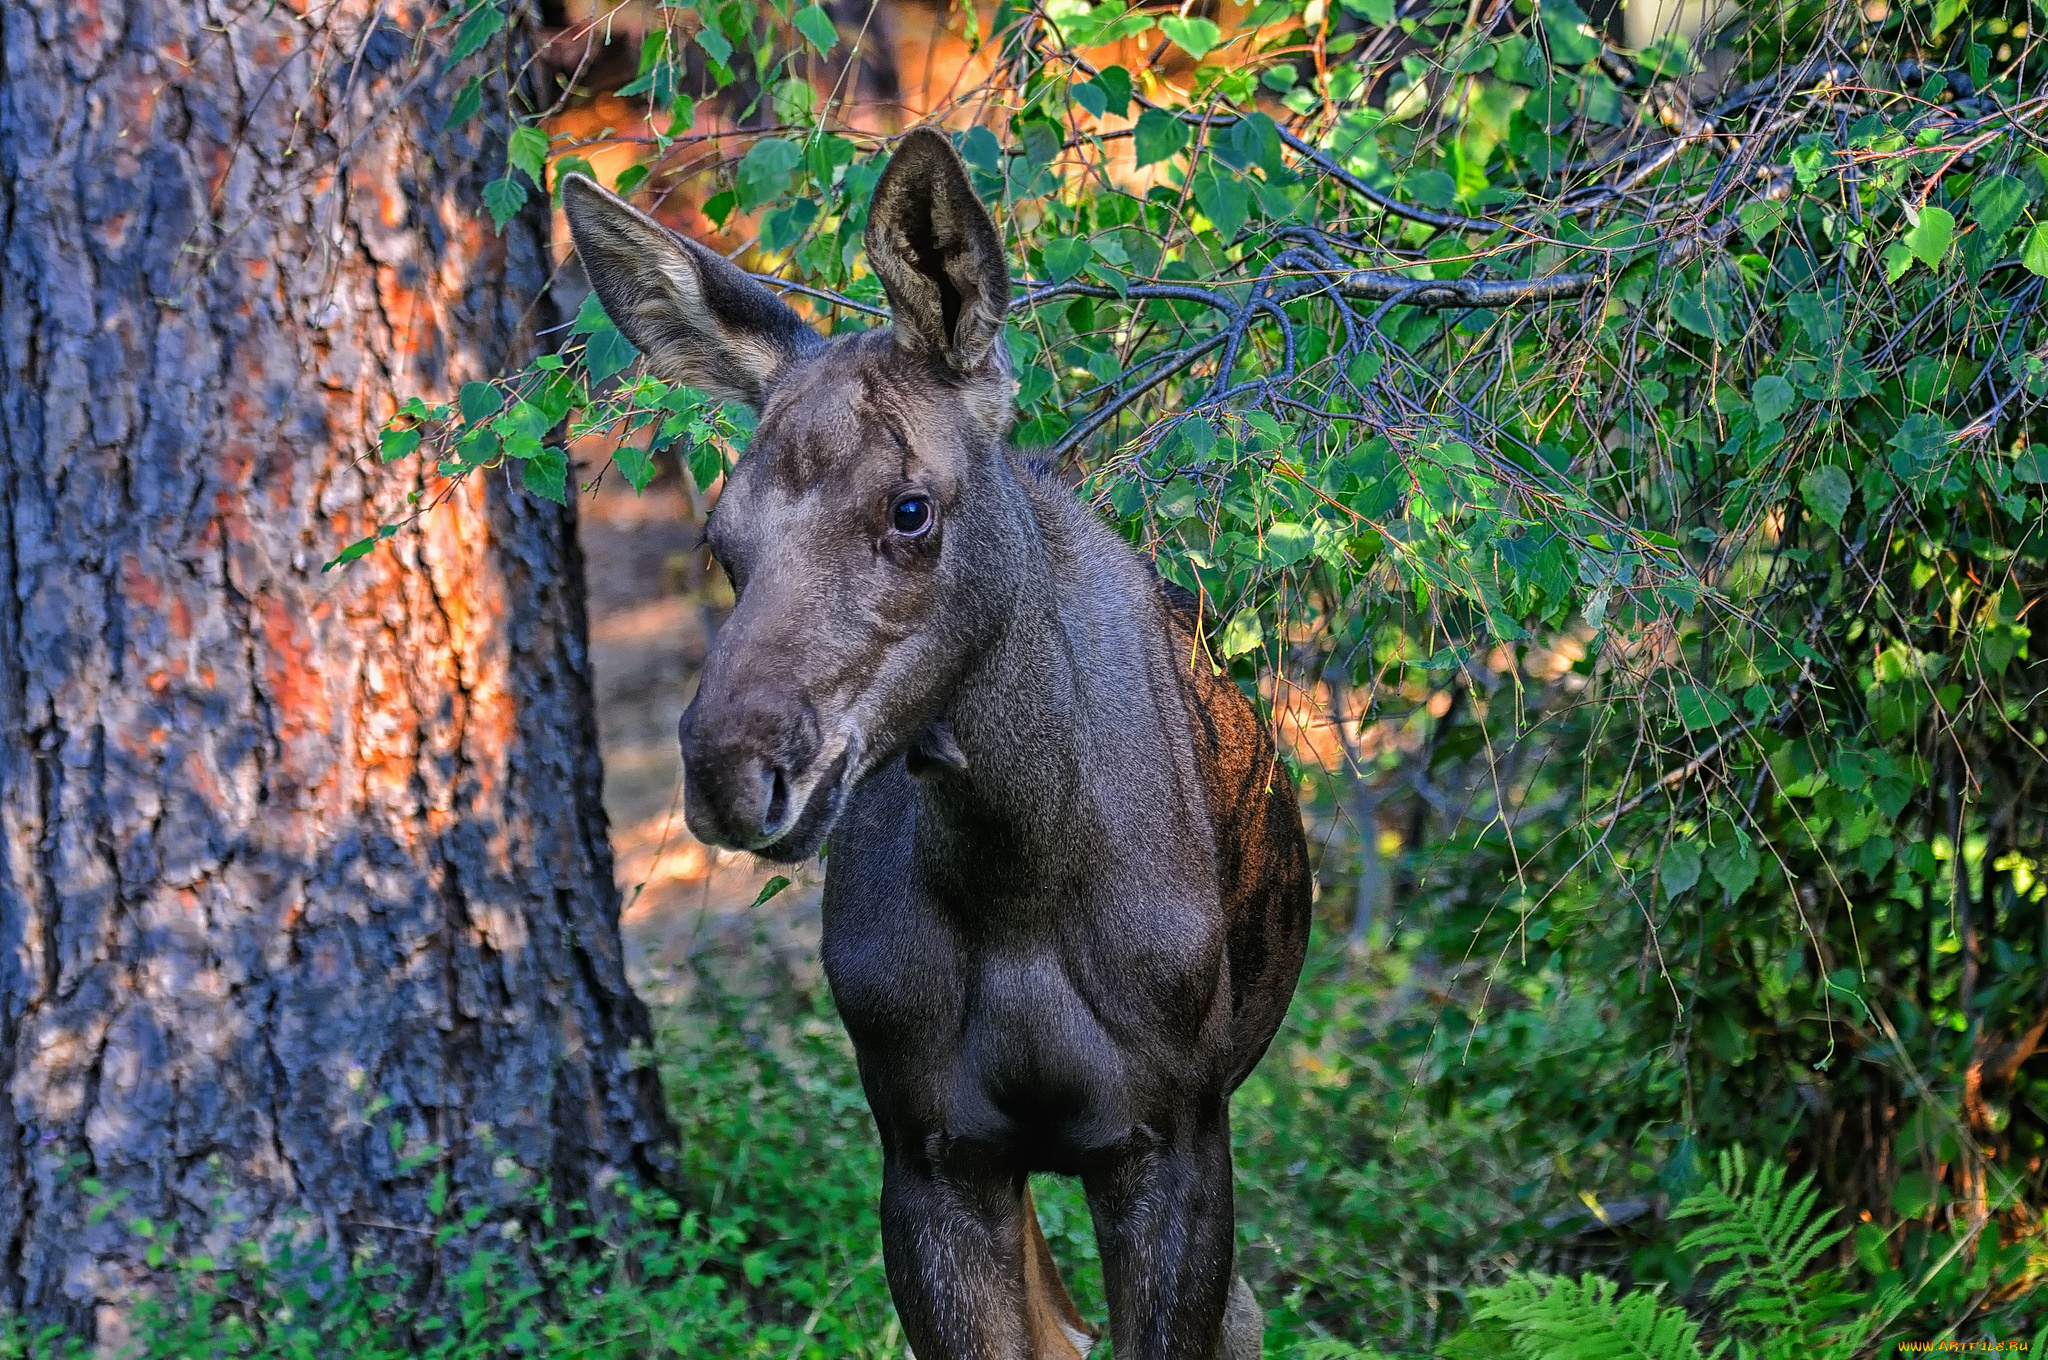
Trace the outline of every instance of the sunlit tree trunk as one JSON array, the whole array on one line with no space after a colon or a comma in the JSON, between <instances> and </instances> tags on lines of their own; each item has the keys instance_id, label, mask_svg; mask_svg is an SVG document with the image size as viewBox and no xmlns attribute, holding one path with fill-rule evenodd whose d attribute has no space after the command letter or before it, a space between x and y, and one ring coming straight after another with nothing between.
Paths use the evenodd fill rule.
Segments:
<instances>
[{"instance_id":1,"label":"sunlit tree trunk","mask_svg":"<svg viewBox=\"0 0 2048 1360\"><path fill-rule=\"evenodd\" d=\"M538 1175L572 1198L658 1171L667 1132L653 1078L628 1051L648 1025L624 978L594 736L581 574L571 513L497 483L471 485L362 563L323 575L321 564L420 484L375 466L375 430L405 393L447 397L533 346L549 264L546 216L537 202L499 237L476 215L482 183L504 165L504 79L487 82L483 119L444 134L453 95L487 53L451 75L412 55L429 13L414 3L244 4L204 0L8 0L0 9L0 1069L0 1305L109 1336L147 1273L136 1218L174 1229L180 1252L285 1230L425 1265L436 1176L452 1190L442 1218L478 1202L505 1208Z\"/></svg>"}]
</instances>

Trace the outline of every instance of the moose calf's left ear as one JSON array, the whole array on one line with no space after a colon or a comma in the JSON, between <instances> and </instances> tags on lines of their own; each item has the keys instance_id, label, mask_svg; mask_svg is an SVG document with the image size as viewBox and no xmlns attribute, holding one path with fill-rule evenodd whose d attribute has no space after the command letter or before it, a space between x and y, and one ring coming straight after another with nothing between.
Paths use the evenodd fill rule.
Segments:
<instances>
[{"instance_id":1,"label":"moose calf's left ear","mask_svg":"<svg viewBox=\"0 0 2048 1360\"><path fill-rule=\"evenodd\" d=\"M776 372L822 342L804 320L768 289L710 249L679 236L584 176L571 174L563 182L562 197L571 233L588 277L614 324L644 354L657 377L688 384L721 399L742 401L758 409Z\"/></svg>"},{"instance_id":2,"label":"moose calf's left ear","mask_svg":"<svg viewBox=\"0 0 2048 1360\"><path fill-rule=\"evenodd\" d=\"M974 375L995 350L996 366L1007 371L1007 357L998 350L1009 302L1010 283L999 232L970 185L962 160L943 133L928 127L914 130L903 138L875 189L865 239L868 256L889 297L899 343L937 358L958 376Z\"/></svg>"}]
</instances>

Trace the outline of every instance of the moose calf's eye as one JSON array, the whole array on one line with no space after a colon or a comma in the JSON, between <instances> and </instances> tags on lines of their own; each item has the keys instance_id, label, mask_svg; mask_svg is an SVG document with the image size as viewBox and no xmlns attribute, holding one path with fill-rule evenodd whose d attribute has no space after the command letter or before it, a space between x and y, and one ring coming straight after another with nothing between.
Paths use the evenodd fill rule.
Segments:
<instances>
[{"instance_id":1,"label":"moose calf's eye","mask_svg":"<svg viewBox=\"0 0 2048 1360\"><path fill-rule=\"evenodd\" d=\"M930 527L932 520L932 508L929 500L921 496L911 496L898 501L891 512L891 524L895 532L906 537L917 537L923 535Z\"/></svg>"}]
</instances>

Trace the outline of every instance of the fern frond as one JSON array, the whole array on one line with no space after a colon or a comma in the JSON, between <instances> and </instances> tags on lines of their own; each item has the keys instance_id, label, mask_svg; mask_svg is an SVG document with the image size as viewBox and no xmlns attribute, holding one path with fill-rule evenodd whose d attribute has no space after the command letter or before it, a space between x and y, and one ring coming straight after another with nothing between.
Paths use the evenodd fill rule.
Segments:
<instances>
[{"instance_id":1,"label":"fern frond","mask_svg":"<svg viewBox=\"0 0 2048 1360\"><path fill-rule=\"evenodd\" d=\"M1517 1276L1497 1288L1475 1291L1475 1316L1505 1322L1513 1338L1517 1353L1526 1360L1712 1360L1725 1350L1725 1343L1709 1355L1701 1351L1698 1338L1699 1326L1680 1307L1662 1305L1655 1290L1636 1290L1618 1297L1615 1282L1589 1274L1578 1281L1537 1275Z\"/></svg>"},{"instance_id":2,"label":"fern frond","mask_svg":"<svg viewBox=\"0 0 2048 1360\"><path fill-rule=\"evenodd\" d=\"M1718 1179L1680 1206L1674 1217L1704 1217L1707 1221L1680 1240L1681 1251L1697 1253L1696 1269L1728 1268L1708 1291L1711 1299L1728 1301L1726 1318L1733 1327L1772 1335L1811 1338L1838 1308L1827 1277L1806 1278L1809 1269L1849 1231L1830 1227L1835 1211L1820 1209L1820 1194L1810 1174L1788 1190L1784 1166L1768 1162L1757 1167L1753 1181L1740 1148L1721 1154Z\"/></svg>"}]
</instances>

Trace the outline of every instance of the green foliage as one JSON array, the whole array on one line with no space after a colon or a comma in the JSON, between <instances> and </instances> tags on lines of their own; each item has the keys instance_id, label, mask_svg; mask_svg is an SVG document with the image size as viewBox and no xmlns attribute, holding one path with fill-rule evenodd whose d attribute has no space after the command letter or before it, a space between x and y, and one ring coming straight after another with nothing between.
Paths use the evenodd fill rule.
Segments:
<instances>
[{"instance_id":1,"label":"green foliage","mask_svg":"<svg viewBox=\"0 0 2048 1360\"><path fill-rule=\"evenodd\" d=\"M130 1321L132 1341L113 1352L125 1360L495 1360L509 1354L597 1360L715 1354L759 1354L745 1349L754 1328L727 1272L738 1231L730 1224L713 1227L660 1194L627 1193L602 1223L592 1223L581 1205L555 1207L543 1186L533 1186L498 1215L465 1214L472 1228L489 1217L499 1222L498 1242L471 1250L428 1290L365 1255L339 1259L309 1224L306 1236L247 1245L223 1261L196 1252L171 1258L161 1292L142 1301ZM10 1319L0 1323L0 1356L8 1360L76 1360L101 1352L58 1328L35 1331ZM153 1225L137 1220L130 1231L151 1236Z\"/></svg>"},{"instance_id":2,"label":"green foliage","mask_svg":"<svg viewBox=\"0 0 2048 1360\"><path fill-rule=\"evenodd\" d=\"M1871 1341L1905 1306L1897 1290L1865 1295L1841 1290L1839 1273L1822 1267L1823 1254L1848 1232L1829 1228L1832 1212L1819 1209L1810 1175L1788 1191L1783 1165L1765 1163L1751 1183L1745 1157L1738 1148L1720 1157L1718 1178L1679 1206L1673 1217L1707 1220L1677 1244L1689 1273L1715 1276L1706 1297L1716 1339L1710 1350L1702 1341L1702 1324L1655 1289L1619 1290L1614 1280L1588 1275L1578 1280L1522 1275L1474 1295L1474 1318L1504 1324L1517 1354L1527 1360L1705 1360L1733 1352L1749 1360L1847 1360L1866 1353Z\"/></svg>"}]
</instances>

